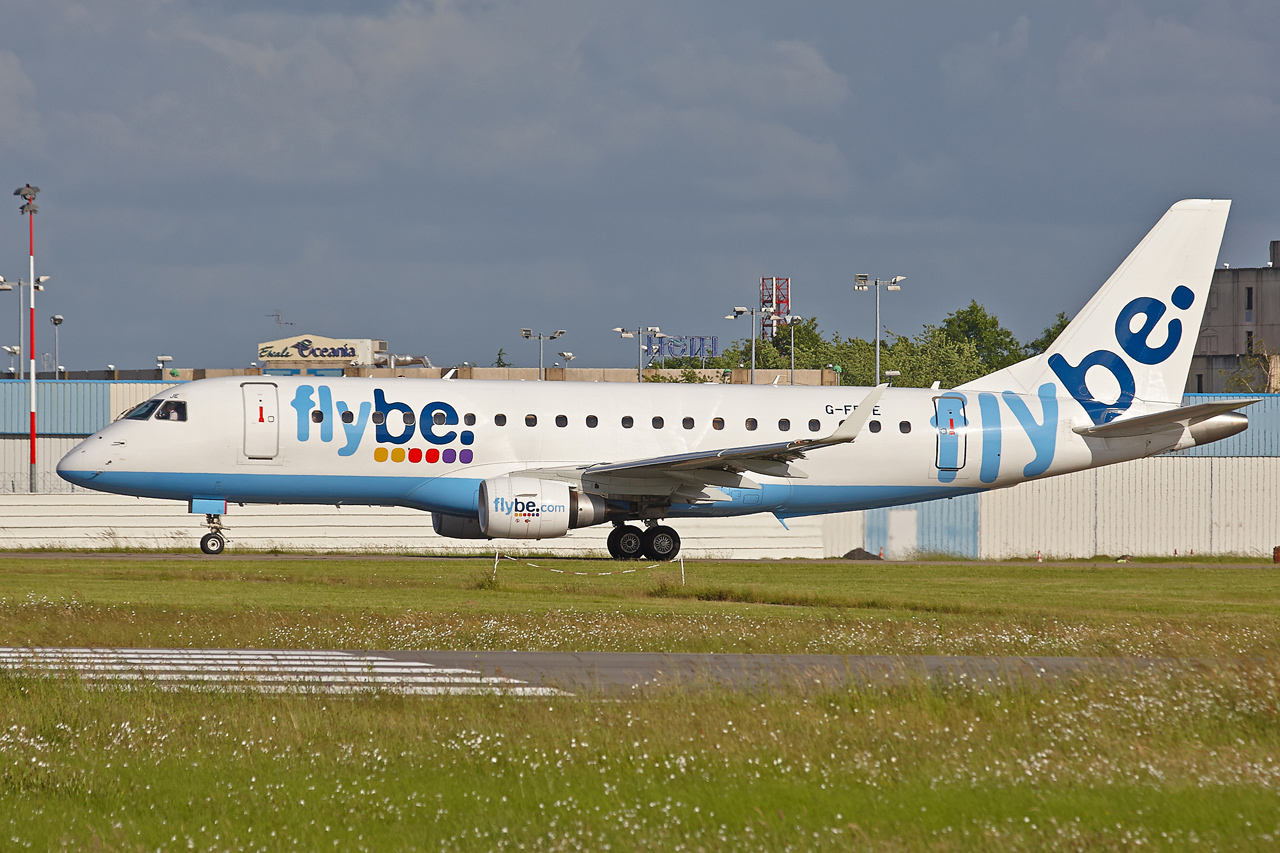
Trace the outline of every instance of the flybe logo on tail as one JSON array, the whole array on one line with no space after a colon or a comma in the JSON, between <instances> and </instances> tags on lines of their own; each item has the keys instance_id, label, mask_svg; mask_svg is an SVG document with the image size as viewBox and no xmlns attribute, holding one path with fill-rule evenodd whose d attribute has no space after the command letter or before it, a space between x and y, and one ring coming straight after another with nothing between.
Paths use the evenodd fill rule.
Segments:
<instances>
[{"instance_id":1,"label":"flybe logo on tail","mask_svg":"<svg viewBox=\"0 0 1280 853\"><path fill-rule=\"evenodd\" d=\"M355 455L372 421L374 428L374 461L445 463L470 464L474 459L474 433L468 429L452 429L460 423L456 409L446 402L433 401L417 412L409 404L387 400L382 388L374 388L372 403L364 401L353 406L342 400L334 400L330 386L298 385L291 405L297 413L297 439L301 442L309 441L316 434L323 443L335 441L335 420L341 427L343 444L336 452L343 457ZM428 447L402 447L413 442L418 436Z\"/></svg>"},{"instance_id":2,"label":"flybe logo on tail","mask_svg":"<svg viewBox=\"0 0 1280 853\"><path fill-rule=\"evenodd\" d=\"M1096 425L1112 421L1131 406L1136 392L1135 377L1128 364L1119 354L1104 348L1087 354L1078 364L1073 365L1057 352L1049 357L1048 364L1074 399L1078 401ZM1182 338L1183 328L1181 320L1173 318L1166 323L1163 343L1152 344L1152 335L1167 311L1165 302L1146 296L1133 299L1120 312L1115 325L1115 336L1120 349L1132 359L1142 365L1153 366L1163 363L1175 352ZM1092 368L1103 368L1113 376L1120 390L1117 399L1113 403L1100 402L1089 389L1087 375ZM1191 307L1195 298L1194 292L1184 285L1180 285L1172 292L1171 301L1176 308L1185 311ZM1136 330L1132 327L1140 316L1143 322Z\"/></svg>"}]
</instances>

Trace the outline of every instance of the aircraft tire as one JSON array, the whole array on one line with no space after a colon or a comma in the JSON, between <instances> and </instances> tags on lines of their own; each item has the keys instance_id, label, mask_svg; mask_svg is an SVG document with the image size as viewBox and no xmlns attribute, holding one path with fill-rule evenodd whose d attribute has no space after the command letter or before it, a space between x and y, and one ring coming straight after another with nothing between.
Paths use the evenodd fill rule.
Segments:
<instances>
[{"instance_id":1,"label":"aircraft tire","mask_svg":"<svg viewBox=\"0 0 1280 853\"><path fill-rule=\"evenodd\" d=\"M653 560L666 561L674 560L678 555L680 550L680 538L678 534L673 528L663 525L658 525L646 530L642 537L642 549L645 557Z\"/></svg>"},{"instance_id":2,"label":"aircraft tire","mask_svg":"<svg viewBox=\"0 0 1280 853\"><path fill-rule=\"evenodd\" d=\"M203 553L210 555L217 555L223 552L225 545L225 540L219 533L208 533L200 540L200 546Z\"/></svg>"},{"instance_id":3,"label":"aircraft tire","mask_svg":"<svg viewBox=\"0 0 1280 853\"><path fill-rule=\"evenodd\" d=\"M619 526L615 526L608 535L606 544L608 552L611 558L615 560L621 560L622 556L618 546L618 540L622 533L623 528Z\"/></svg>"},{"instance_id":4,"label":"aircraft tire","mask_svg":"<svg viewBox=\"0 0 1280 853\"><path fill-rule=\"evenodd\" d=\"M631 525L625 525L617 528L610 534L610 539L614 544L616 551L615 559L624 560L635 560L640 558L644 551L644 535L641 530ZM611 548L611 555L615 550Z\"/></svg>"}]
</instances>

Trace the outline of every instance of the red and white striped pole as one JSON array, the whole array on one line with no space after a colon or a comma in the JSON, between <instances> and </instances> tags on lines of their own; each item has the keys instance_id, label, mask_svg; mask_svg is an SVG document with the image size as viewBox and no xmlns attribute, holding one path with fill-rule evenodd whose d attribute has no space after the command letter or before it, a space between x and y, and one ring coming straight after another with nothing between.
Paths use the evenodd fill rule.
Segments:
<instances>
[{"instance_id":1,"label":"red and white striped pole","mask_svg":"<svg viewBox=\"0 0 1280 853\"><path fill-rule=\"evenodd\" d=\"M29 325L30 417L29 425L30 451L30 472L29 489L31 493L37 492L37 478L36 419L37 403L35 325L35 294L39 286L35 276L34 253L34 215L39 211L34 201L39 188L28 184L13 193L23 198L25 202L19 212L29 217L29 285L31 291Z\"/></svg>"}]
</instances>

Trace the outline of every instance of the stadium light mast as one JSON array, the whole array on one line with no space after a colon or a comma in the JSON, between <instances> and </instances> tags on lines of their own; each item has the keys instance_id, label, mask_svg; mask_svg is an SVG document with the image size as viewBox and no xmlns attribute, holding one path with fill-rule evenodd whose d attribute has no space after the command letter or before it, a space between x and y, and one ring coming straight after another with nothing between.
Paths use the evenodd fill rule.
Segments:
<instances>
[{"instance_id":1,"label":"stadium light mast","mask_svg":"<svg viewBox=\"0 0 1280 853\"><path fill-rule=\"evenodd\" d=\"M880 385L880 335L881 331L880 310L880 289L883 284L888 291L899 291L901 281L905 280L905 276L895 276L890 280L884 281L877 279L870 281L868 274L856 274L854 287L855 291L865 291L874 285L876 294L875 323L875 385Z\"/></svg>"},{"instance_id":2,"label":"stadium light mast","mask_svg":"<svg viewBox=\"0 0 1280 853\"><path fill-rule=\"evenodd\" d=\"M31 292L29 321L30 337L29 344L30 398L29 419L30 457L30 470L29 491L34 494L37 490L36 402L35 319L35 293L41 286L35 275L34 244L34 216L39 210L34 200L40 189L29 184L14 190L14 195L23 198L25 203L19 208L21 214L27 216L29 221L29 280Z\"/></svg>"},{"instance_id":3,"label":"stadium light mast","mask_svg":"<svg viewBox=\"0 0 1280 853\"><path fill-rule=\"evenodd\" d=\"M642 341L642 335L647 332L651 337L659 339L659 346L661 346L661 339L668 337L658 326L646 327L638 327L634 332L622 326L610 329L619 334L622 339L636 337L638 349L637 360L637 383L643 383L643 356L647 348Z\"/></svg>"},{"instance_id":4,"label":"stadium light mast","mask_svg":"<svg viewBox=\"0 0 1280 853\"><path fill-rule=\"evenodd\" d=\"M725 315L725 319L734 320L743 315L750 315L752 324L751 357L750 384L755 385L756 351L757 324L756 319L757 315L770 316L774 313L768 310L741 306L735 306L732 314Z\"/></svg>"},{"instance_id":5,"label":"stadium light mast","mask_svg":"<svg viewBox=\"0 0 1280 853\"><path fill-rule=\"evenodd\" d=\"M541 333L534 335L531 329L521 328L521 333L524 338L529 339L536 338L539 342L539 380L541 381L545 379L543 352L543 345L545 340L555 340L567 333L565 329L558 330L550 335L545 335Z\"/></svg>"}]
</instances>

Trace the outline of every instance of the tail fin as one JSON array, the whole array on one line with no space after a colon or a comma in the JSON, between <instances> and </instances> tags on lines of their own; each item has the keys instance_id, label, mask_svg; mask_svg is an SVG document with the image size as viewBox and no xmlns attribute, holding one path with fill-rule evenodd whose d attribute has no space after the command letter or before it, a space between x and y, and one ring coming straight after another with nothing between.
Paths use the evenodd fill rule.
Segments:
<instances>
[{"instance_id":1,"label":"tail fin","mask_svg":"<svg viewBox=\"0 0 1280 853\"><path fill-rule=\"evenodd\" d=\"M1229 200L1184 200L1173 205L1044 353L967 384L963 388L1035 394L1044 383L1055 383L1061 395L1073 397L1096 424L1107 423L1126 412L1135 402L1178 405L1184 389L1230 205Z\"/></svg>"}]
</instances>

